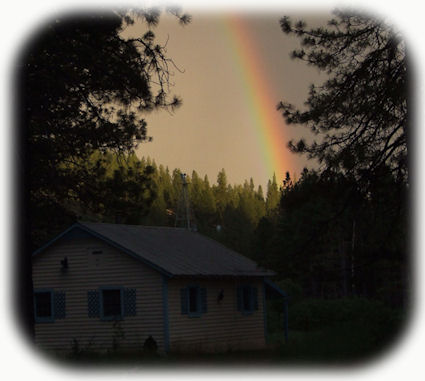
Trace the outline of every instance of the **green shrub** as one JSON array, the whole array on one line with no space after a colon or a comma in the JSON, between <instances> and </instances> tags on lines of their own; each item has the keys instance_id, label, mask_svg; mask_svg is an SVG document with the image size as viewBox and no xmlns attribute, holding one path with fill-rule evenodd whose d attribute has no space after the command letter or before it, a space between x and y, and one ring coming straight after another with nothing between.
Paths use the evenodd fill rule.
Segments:
<instances>
[{"instance_id":1,"label":"green shrub","mask_svg":"<svg viewBox=\"0 0 425 381\"><path fill-rule=\"evenodd\" d=\"M282 322L277 320L278 311L272 311L268 320L275 323L269 325L269 342L280 344L281 356L286 361L315 361L324 362L352 361L369 358L373 355L376 355L394 341L400 332L406 316L405 311L390 309L381 302L360 298L345 298L332 300L315 300L311 299L302 301L289 308L289 340L286 344L283 339L283 327Z\"/></svg>"},{"instance_id":2,"label":"green shrub","mask_svg":"<svg viewBox=\"0 0 425 381\"><path fill-rule=\"evenodd\" d=\"M363 323L369 326L384 325L388 327L395 323L396 316L393 311L380 302L361 298L343 298L345 299L323 300L305 300L292 306L289 312L289 328L292 329L307 331L320 329L344 323L351 322Z\"/></svg>"}]
</instances>

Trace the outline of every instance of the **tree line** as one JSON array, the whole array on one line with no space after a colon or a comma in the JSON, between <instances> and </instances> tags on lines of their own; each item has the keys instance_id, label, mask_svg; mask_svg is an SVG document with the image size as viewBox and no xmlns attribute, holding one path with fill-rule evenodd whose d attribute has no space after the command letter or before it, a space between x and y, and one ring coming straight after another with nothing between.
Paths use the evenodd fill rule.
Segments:
<instances>
[{"instance_id":1,"label":"tree line","mask_svg":"<svg viewBox=\"0 0 425 381\"><path fill-rule=\"evenodd\" d=\"M134 153L126 154L96 151L87 159L68 164L67 171L72 171L74 167L89 173L96 175L86 180L77 193L60 205L55 206L55 215L58 220L56 225L48 224L41 218L37 220L38 224L32 231L35 245L40 245L75 220L89 220L101 222L163 226L176 226L179 202L182 196L183 185L181 169L176 168L171 170L148 157L139 159ZM252 251L251 239L260 220L274 213L279 203L281 193L275 175L269 180L265 191L261 185L255 186L253 179L246 180L243 184L229 184L224 167L217 175L216 179L211 183L207 175L201 176L194 170L189 174L185 174L190 204L197 231L220 241L246 255L250 255ZM47 213L44 208L40 206L40 213Z\"/></svg>"}]
</instances>

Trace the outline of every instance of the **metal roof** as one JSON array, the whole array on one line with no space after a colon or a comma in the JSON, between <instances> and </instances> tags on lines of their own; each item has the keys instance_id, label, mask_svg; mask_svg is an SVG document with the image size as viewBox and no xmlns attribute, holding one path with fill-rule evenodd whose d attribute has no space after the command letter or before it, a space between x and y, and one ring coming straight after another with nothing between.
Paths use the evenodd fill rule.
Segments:
<instances>
[{"instance_id":1,"label":"metal roof","mask_svg":"<svg viewBox=\"0 0 425 381\"><path fill-rule=\"evenodd\" d=\"M171 276L273 276L274 272L260 268L254 261L228 248L216 241L200 234L183 228L161 227L152 227L137 225L79 222L73 227L80 228L136 257L156 269Z\"/></svg>"}]
</instances>

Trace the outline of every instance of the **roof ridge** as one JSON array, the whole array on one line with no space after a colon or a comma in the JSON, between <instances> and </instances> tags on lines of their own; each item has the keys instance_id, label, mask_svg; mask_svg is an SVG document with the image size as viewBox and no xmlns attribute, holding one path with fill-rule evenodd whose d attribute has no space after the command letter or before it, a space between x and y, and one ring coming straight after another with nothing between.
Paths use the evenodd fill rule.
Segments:
<instances>
[{"instance_id":1,"label":"roof ridge","mask_svg":"<svg viewBox=\"0 0 425 381\"><path fill-rule=\"evenodd\" d=\"M129 224L117 224L113 223L93 222L86 222L89 224L107 225L120 226L138 227L142 228L151 229L163 229L179 231L186 231L189 233L193 233L198 235L205 239L210 241L217 245L221 246L236 256L241 257L246 260L248 260L255 264L257 268L263 268L257 262L250 258L242 254L227 246L221 242L201 233L189 230L185 228L178 227L164 226L147 225Z\"/></svg>"},{"instance_id":2,"label":"roof ridge","mask_svg":"<svg viewBox=\"0 0 425 381\"><path fill-rule=\"evenodd\" d=\"M101 225L123 226L134 227L146 228L157 229L166 229L179 230L183 231L188 229L185 228L168 226L160 226L150 225L130 224L121 224L102 222L82 221L77 221L77 223L84 225L90 224Z\"/></svg>"}]
</instances>

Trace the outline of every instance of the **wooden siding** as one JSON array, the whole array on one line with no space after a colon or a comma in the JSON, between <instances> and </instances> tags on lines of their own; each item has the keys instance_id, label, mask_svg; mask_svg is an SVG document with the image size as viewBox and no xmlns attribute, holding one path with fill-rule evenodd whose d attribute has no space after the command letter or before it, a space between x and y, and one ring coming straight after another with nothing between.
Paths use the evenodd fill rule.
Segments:
<instances>
[{"instance_id":1,"label":"wooden siding","mask_svg":"<svg viewBox=\"0 0 425 381\"><path fill-rule=\"evenodd\" d=\"M170 351L195 351L214 352L232 350L258 349L265 346L263 304L263 284L262 279L257 278L253 280L223 280L169 279L168 286L169 330ZM192 317L181 313L180 289L193 284L206 288L207 294L207 312L198 317ZM257 288L258 296L258 309L249 314L244 314L237 309L237 285L249 284ZM221 302L217 302L217 297L222 289L225 295Z\"/></svg>"},{"instance_id":2,"label":"wooden siding","mask_svg":"<svg viewBox=\"0 0 425 381\"><path fill-rule=\"evenodd\" d=\"M33 258L33 281L34 289L49 288L55 291L66 291L66 317L51 323L35 323L35 340L37 345L45 349L67 351L71 349L73 340L77 340L80 348L88 348L96 350L106 350L112 348L115 336L120 349L141 349L146 338L151 334L156 341L160 351L164 351L164 337L162 287L162 275L135 259L95 238L84 237L68 239L64 237ZM97 289L101 286L113 286L136 289L136 316L127 316L117 324L112 321L103 321L99 318L88 318L87 291ZM102 250L101 259L96 261L89 257L92 249ZM66 255L68 259L68 269L66 273L61 272L61 261Z\"/></svg>"}]
</instances>

